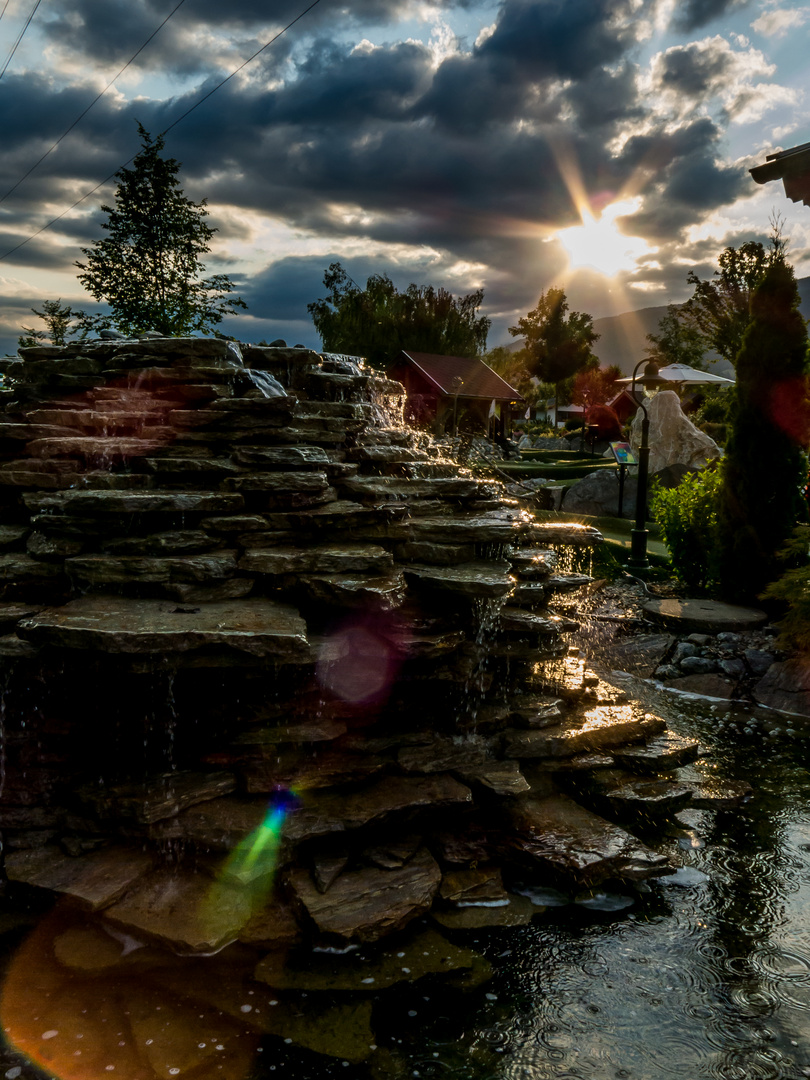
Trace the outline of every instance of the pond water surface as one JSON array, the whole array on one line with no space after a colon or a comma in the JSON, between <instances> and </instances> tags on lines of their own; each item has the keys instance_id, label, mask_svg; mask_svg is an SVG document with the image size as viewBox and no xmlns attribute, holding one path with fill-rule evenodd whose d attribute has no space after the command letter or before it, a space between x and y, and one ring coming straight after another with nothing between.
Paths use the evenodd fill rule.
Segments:
<instances>
[{"instance_id":1,"label":"pond water surface","mask_svg":"<svg viewBox=\"0 0 810 1080\"><path fill-rule=\"evenodd\" d=\"M600 893L580 904L549 892L547 911L525 927L451 934L454 940L482 952L493 963L494 977L470 993L448 993L437 983L422 981L387 992L375 1003L374 1024L377 1049L370 1063L354 1064L300 1051L270 1036L252 1048L251 1079L323 1080L333 1077L453 1077L468 1080L609 1080L698 1080L702 1078L795 1080L810 1075L810 773L806 740L797 735L764 740L718 729L718 707L658 693L645 684L628 680L629 691L666 716L672 731L699 737L718 777L748 780L755 794L740 810L684 811L673 835L644 836L646 842L672 854L682 868L642 893ZM7 1046L0 1062L0 1079L43 1075ZM216 1075L235 1080L222 1065L219 1072L190 1070L188 1080ZM4 938L12 946L21 934L9 931Z\"/></svg>"}]
</instances>

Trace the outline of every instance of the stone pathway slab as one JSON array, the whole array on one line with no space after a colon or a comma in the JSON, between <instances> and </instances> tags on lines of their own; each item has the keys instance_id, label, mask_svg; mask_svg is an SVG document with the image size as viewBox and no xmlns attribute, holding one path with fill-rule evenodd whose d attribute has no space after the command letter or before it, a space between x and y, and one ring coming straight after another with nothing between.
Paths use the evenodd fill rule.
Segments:
<instances>
[{"instance_id":1,"label":"stone pathway slab","mask_svg":"<svg viewBox=\"0 0 810 1080\"><path fill-rule=\"evenodd\" d=\"M705 599L685 599L667 598L649 600L642 605L642 609L648 617L678 633L699 632L722 632L750 630L765 624L768 618L765 612L758 609L743 607Z\"/></svg>"}]
</instances>

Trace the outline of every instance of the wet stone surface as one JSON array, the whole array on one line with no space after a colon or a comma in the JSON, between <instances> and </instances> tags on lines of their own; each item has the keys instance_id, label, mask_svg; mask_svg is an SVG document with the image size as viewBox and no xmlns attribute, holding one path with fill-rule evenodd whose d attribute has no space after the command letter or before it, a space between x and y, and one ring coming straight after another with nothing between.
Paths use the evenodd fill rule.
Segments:
<instances>
[{"instance_id":1,"label":"wet stone surface","mask_svg":"<svg viewBox=\"0 0 810 1080\"><path fill-rule=\"evenodd\" d=\"M471 994L494 973L469 942L444 937L488 927L518 928L542 917L556 886L586 904L627 903L677 868L677 843L666 845L669 827L686 840L685 813L746 804L741 786L716 784L656 711L632 706L617 685L600 679L564 640L600 601L587 558L601 537L591 527L539 522L495 480L476 478L441 453L439 444L400 425L402 388L366 374L358 361L283 347L244 350L284 388L250 379L233 346L173 340L89 346L89 366L75 350L26 357L19 387L5 395L2 549L7 672L1 817L13 885L70 897L97 915L41 931L36 981L14 983L24 1005L47 999L56 1009L33 1029L22 1006L12 1018L19 1044L54 1072L63 1033L93 1023L84 1075L121 1074L131 1045L144 1076L246 1076L259 1037L313 1056L322 1068L368 1062L368 1076L399 1077L401 1061L378 1041L387 1026L381 993L431 995ZM733 677L732 661L743 664L743 682L770 678L767 636L697 640L647 627L643 664L675 667L674 680ZM95 978L93 998L114 984L125 989L113 1046L83 996ZM690 657L716 666L699 674L680 666ZM65 379L92 379L64 400Z\"/></svg>"}]
</instances>

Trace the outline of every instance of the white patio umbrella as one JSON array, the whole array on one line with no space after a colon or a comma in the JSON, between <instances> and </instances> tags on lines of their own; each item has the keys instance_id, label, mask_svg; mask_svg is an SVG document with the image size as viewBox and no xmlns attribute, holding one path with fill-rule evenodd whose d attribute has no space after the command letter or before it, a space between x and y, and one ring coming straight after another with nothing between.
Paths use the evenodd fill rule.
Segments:
<instances>
[{"instance_id":1,"label":"white patio umbrella","mask_svg":"<svg viewBox=\"0 0 810 1080\"><path fill-rule=\"evenodd\" d=\"M709 385L733 385L735 380L723 377L707 372L699 370L684 364L676 363L660 367L658 372L659 377L682 386ZM632 385L632 376L616 380L617 384Z\"/></svg>"}]
</instances>

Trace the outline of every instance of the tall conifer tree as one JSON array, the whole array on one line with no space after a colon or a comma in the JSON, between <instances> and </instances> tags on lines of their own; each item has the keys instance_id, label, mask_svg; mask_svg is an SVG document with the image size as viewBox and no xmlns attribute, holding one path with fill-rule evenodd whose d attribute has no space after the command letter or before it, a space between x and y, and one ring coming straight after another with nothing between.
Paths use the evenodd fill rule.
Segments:
<instances>
[{"instance_id":1,"label":"tall conifer tree","mask_svg":"<svg viewBox=\"0 0 810 1080\"><path fill-rule=\"evenodd\" d=\"M741 602L755 601L766 584L782 572L775 558L798 521L806 520L807 509L802 490L807 479L808 411L808 330L799 310L799 296L792 268L780 257L769 266L751 296L751 319L737 357L731 431L726 451L718 519L722 593L726 599Z\"/></svg>"},{"instance_id":2,"label":"tall conifer tree","mask_svg":"<svg viewBox=\"0 0 810 1080\"><path fill-rule=\"evenodd\" d=\"M227 274L203 278L202 256L209 251L214 230L204 220L208 214L205 201L194 203L183 194L177 178L180 162L160 156L165 144L161 135L153 139L139 123L142 147L130 168L124 167L116 175L118 181L114 206L102 205L101 210L109 216L102 226L108 235L83 250L87 263L75 263L82 272L77 277L94 298L108 302L111 316L88 316L87 323L95 329L111 323L117 329L132 336L152 329L168 336L181 336L199 332L207 334L227 316L235 313L233 308L246 306L241 299L227 295L235 288Z\"/></svg>"}]
</instances>

